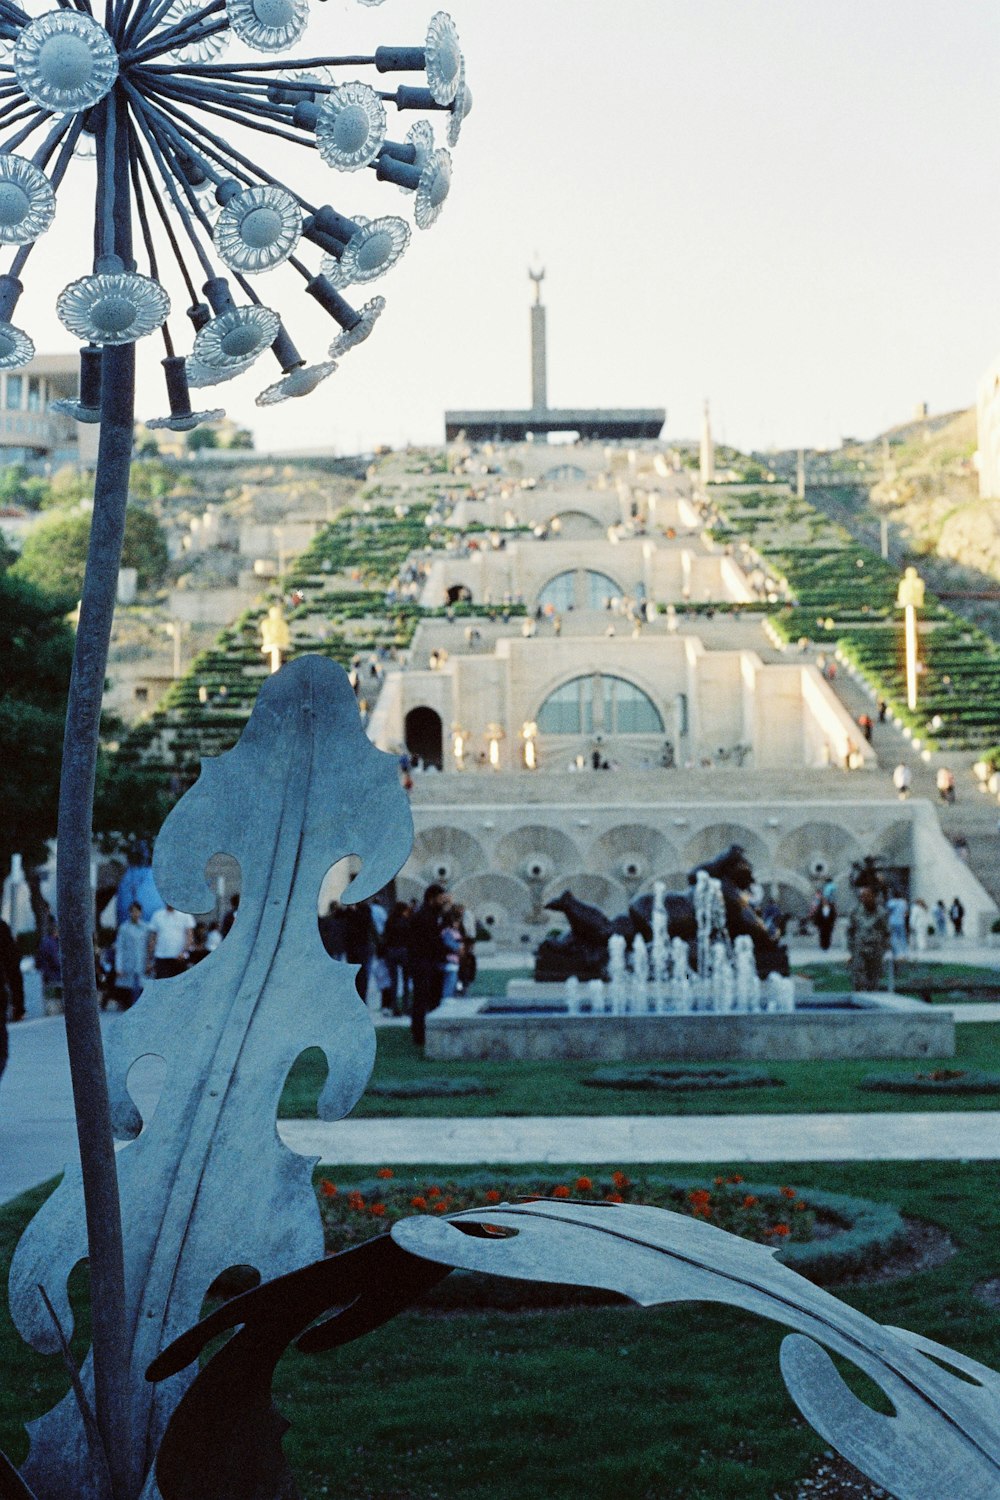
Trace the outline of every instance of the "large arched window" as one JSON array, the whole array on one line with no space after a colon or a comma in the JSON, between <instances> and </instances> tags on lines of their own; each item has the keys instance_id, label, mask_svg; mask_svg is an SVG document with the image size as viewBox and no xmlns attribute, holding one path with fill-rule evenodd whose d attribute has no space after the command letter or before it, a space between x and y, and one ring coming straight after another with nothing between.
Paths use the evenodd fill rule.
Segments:
<instances>
[{"instance_id":1,"label":"large arched window","mask_svg":"<svg viewBox=\"0 0 1000 1500\"><path fill-rule=\"evenodd\" d=\"M550 606L561 613L574 608L601 609L614 597L620 597L622 590L608 575L591 570L573 570L557 575L541 590L538 602L542 608Z\"/></svg>"},{"instance_id":2,"label":"large arched window","mask_svg":"<svg viewBox=\"0 0 1000 1500\"><path fill-rule=\"evenodd\" d=\"M644 691L626 680L613 675L593 674L573 679L554 691L543 703L536 717L540 734L588 735L597 732L611 735L646 734L663 734L663 720L654 703Z\"/></svg>"}]
</instances>

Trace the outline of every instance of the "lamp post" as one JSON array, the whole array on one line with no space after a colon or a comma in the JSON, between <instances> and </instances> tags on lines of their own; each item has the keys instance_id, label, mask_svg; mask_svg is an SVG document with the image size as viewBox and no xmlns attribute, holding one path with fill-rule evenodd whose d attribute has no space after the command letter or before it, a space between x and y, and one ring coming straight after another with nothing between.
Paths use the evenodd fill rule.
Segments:
<instances>
[{"instance_id":1,"label":"lamp post","mask_svg":"<svg viewBox=\"0 0 1000 1500\"><path fill-rule=\"evenodd\" d=\"M487 754L490 767L494 770L499 770L501 755L500 749L501 743L506 736L502 727L494 722L486 726L485 735L487 743Z\"/></svg>"},{"instance_id":2,"label":"lamp post","mask_svg":"<svg viewBox=\"0 0 1000 1500\"><path fill-rule=\"evenodd\" d=\"M910 710L915 710L917 705L918 673L917 642L917 610L924 606L925 585L914 567L908 566L899 584L896 605L904 609L904 625L907 695L907 703Z\"/></svg>"},{"instance_id":3,"label":"lamp post","mask_svg":"<svg viewBox=\"0 0 1000 1500\"><path fill-rule=\"evenodd\" d=\"M455 26L443 11L435 14L418 46L382 46L363 56L325 55L321 45L304 59L273 60L299 43L309 19L308 0L189 0L108 0L100 8L79 0L31 18L16 0L0 0L0 41L6 44L0 122L0 247L12 247L11 263L0 274L0 370L20 369L34 357L33 341L12 322L32 249L56 218L58 191L82 146L97 156L93 224L66 223L75 244L94 242L91 269L60 292L55 310L81 345L79 398L52 403L52 410L100 427L92 522L67 710L58 821L58 909L67 1035L86 1207L93 1330L94 1414L114 1500L135 1500L141 1459L130 1429L127 1394L129 1347L119 1198L93 966L90 852L100 714L121 552L133 445L136 342L160 336L168 412L145 425L186 433L223 410L192 410L191 391L239 376L270 350L280 373L256 398L261 407L306 395L333 374L342 356L369 336L385 304L378 296L357 307L344 292L378 278L397 261L411 239L407 223L395 214L361 219L314 199L322 163L342 172L368 171L411 196L418 229L436 221L451 187L451 156L434 138L433 113L443 113L449 146L455 144L471 102ZM298 285L332 322L334 336L323 357L307 364L277 313L259 298L251 278L272 271ZM262 140L300 147L301 185L288 185L257 157ZM399 139L390 138L387 108L421 115ZM182 289L185 312L172 322L170 284ZM373 86L394 72L419 75L388 90ZM352 68L373 69L374 84L344 79ZM235 36L239 59L220 62L219 54ZM190 353L179 328L191 324Z\"/></svg>"}]
</instances>

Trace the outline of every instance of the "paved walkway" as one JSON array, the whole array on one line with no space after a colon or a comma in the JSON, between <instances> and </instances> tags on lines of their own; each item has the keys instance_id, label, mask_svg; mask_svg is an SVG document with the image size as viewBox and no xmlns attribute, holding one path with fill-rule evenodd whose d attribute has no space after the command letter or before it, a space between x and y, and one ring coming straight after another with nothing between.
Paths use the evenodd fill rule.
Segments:
<instances>
[{"instance_id":1,"label":"paved walkway","mask_svg":"<svg viewBox=\"0 0 1000 1500\"><path fill-rule=\"evenodd\" d=\"M335 1165L433 1162L448 1163L676 1161L691 1162L872 1159L1000 1159L1000 1111L943 1113L621 1117L439 1118L279 1122L280 1135L293 1150ZM58 1174L77 1151L63 1022L57 1016L11 1026L11 1060L0 1087L0 1203ZM155 1098L157 1068L152 1058L134 1068L129 1084L139 1107ZM1000 1006L971 1004L955 1008L957 1019L969 1022L1000 1019Z\"/></svg>"}]
</instances>

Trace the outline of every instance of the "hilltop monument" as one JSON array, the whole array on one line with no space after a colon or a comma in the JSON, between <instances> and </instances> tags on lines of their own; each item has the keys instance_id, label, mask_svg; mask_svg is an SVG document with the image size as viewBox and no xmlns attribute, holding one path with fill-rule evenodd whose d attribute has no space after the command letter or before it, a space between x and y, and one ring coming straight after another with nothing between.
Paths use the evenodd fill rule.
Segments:
<instances>
[{"instance_id":1,"label":"hilltop monument","mask_svg":"<svg viewBox=\"0 0 1000 1500\"><path fill-rule=\"evenodd\" d=\"M703 413L700 443L700 481L703 486L715 482L715 458L714 443L711 426L709 402L706 397L703 406Z\"/></svg>"},{"instance_id":2,"label":"hilltop monument","mask_svg":"<svg viewBox=\"0 0 1000 1500\"><path fill-rule=\"evenodd\" d=\"M527 272L534 288L534 299L530 309L531 363L531 405L530 409L454 410L445 412L445 435L448 442L464 434L469 441L522 441L530 437L554 432L579 434L579 438L616 441L659 438L667 413L661 408L610 409L554 408L548 405L547 371L546 309L540 292L546 272L541 268Z\"/></svg>"}]
</instances>

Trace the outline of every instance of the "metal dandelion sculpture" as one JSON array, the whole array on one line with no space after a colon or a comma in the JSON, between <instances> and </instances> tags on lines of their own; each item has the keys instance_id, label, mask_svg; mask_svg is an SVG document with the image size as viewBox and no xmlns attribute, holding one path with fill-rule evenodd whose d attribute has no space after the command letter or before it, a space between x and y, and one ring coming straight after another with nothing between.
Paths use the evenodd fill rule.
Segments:
<instances>
[{"instance_id":1,"label":"metal dandelion sculpture","mask_svg":"<svg viewBox=\"0 0 1000 1500\"><path fill-rule=\"evenodd\" d=\"M266 406L308 394L333 374L343 356L369 336L384 307L384 298L353 295L389 270L408 248L410 228L399 215L350 216L347 203L325 201L326 172L368 172L412 198L415 224L426 230L439 216L451 183L451 154L471 104L457 32L448 14L435 13L418 45L381 46L369 55L336 56L318 46L298 57L311 17L307 0L110 0L59 0L59 6L32 17L14 0L0 0L0 246L12 246L12 260L0 277L0 369L16 369L33 358L32 338L14 323L24 272L38 238L54 227L93 240L92 269L59 292L55 305L63 325L81 342L79 399L59 405L79 422L101 423L93 515L68 706L58 824L58 896L67 1032L80 1143L93 1317L92 1399L80 1397L92 1448L106 1458L106 1472L94 1477L92 1495L135 1500L146 1472L130 1441L126 1261L92 960L91 829L100 714L123 533L133 441L136 343L161 339L167 408L146 423L183 432L223 412L196 408L191 392L219 384L274 356L257 402ZM59 191L79 156L97 157L93 223L59 222ZM329 323L320 357L307 362L270 293L281 282L300 294L297 322L315 329L317 306ZM0 1461L0 1493L26 1494ZM262 299L256 278L276 270Z\"/></svg>"}]
</instances>

